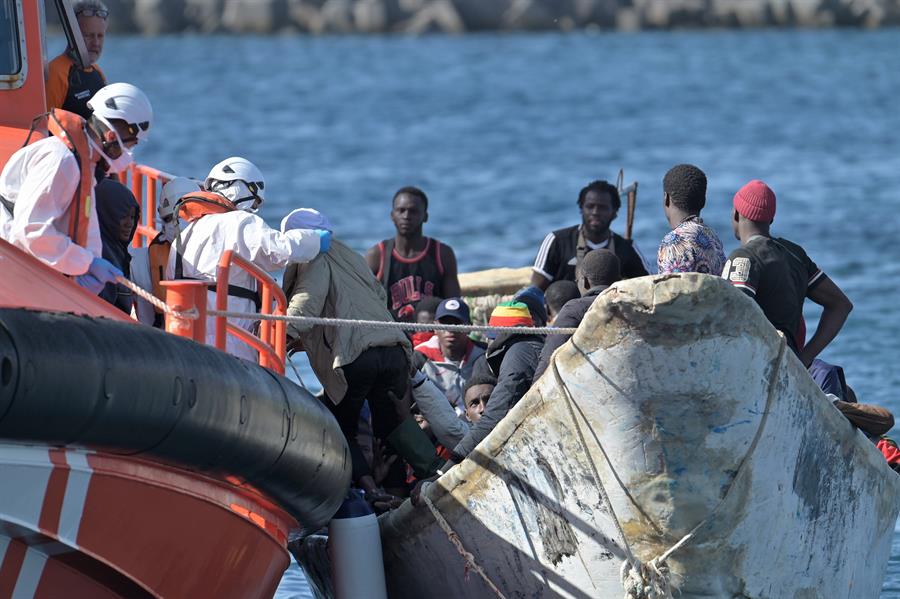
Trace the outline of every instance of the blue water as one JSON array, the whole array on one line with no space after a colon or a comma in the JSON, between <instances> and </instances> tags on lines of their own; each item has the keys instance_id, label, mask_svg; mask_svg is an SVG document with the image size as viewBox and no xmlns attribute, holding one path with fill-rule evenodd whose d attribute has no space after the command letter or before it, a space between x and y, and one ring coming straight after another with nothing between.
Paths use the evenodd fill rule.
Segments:
<instances>
[{"instance_id":1,"label":"blue water","mask_svg":"<svg viewBox=\"0 0 900 599\"><path fill-rule=\"evenodd\" d=\"M736 245L729 231L730 198L749 178L764 178L779 194L775 233L798 242L852 299L856 307L841 335L822 357L842 364L861 401L883 404L898 413L900 306L895 295L900 274L895 228L900 222L900 30L808 32L787 31L429 37L255 38L220 37L110 38L101 63L111 80L130 80L148 91L157 113L150 144L138 150L139 159L174 173L203 177L212 163L236 153L255 161L267 175L267 200L261 212L272 224L293 207L313 206L330 215L339 236L361 250L394 232L388 217L392 192L407 183L422 186L431 198L427 231L454 246L462 270L529 264L548 230L577 222L576 198L579 188L593 178L613 178L620 167L641 184L634 236L649 256L667 229L661 208L661 176L679 161L697 164L709 175L708 205L703 217L719 231L729 251ZM900 597L900 538L897 534L882 597ZM281 598L301 591L291 582ZM813 326L817 312L811 308L807 316Z\"/></svg>"}]
</instances>

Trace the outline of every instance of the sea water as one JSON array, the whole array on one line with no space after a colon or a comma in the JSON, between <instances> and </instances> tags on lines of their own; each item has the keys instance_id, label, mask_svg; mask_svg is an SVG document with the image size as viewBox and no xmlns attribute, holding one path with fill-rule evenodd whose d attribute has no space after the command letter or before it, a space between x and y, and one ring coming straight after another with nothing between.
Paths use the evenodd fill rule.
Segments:
<instances>
[{"instance_id":1,"label":"sea water","mask_svg":"<svg viewBox=\"0 0 900 599\"><path fill-rule=\"evenodd\" d=\"M212 164L230 155L245 155L266 173L266 199L260 214L274 225L293 207L312 206L329 215L338 236L360 251L394 234L389 215L392 192L404 185L420 185L430 197L427 232L454 247L461 271L530 264L545 233L578 222L578 190L592 179L614 179L619 168L640 184L634 234L639 246L651 258L667 228L662 209L662 177L669 167L685 161L700 166L709 177L708 204L702 215L720 233L728 251L737 246L730 229L731 196L752 178L764 178L779 196L774 233L799 243L851 299L856 307L840 335L822 357L843 366L861 401L882 404L900 415L900 369L897 234L900 204L900 31L841 31L783 31L476 35L460 37L109 37L100 63L110 81L131 81L148 92L156 113L149 143L137 149L137 159L176 174L203 178ZM882 597L900 597L900 534L896 535ZM278 594L280 598L309 596L293 567ZM812 330L819 312L810 304L806 317ZM624 214L612 226L622 233Z\"/></svg>"}]
</instances>

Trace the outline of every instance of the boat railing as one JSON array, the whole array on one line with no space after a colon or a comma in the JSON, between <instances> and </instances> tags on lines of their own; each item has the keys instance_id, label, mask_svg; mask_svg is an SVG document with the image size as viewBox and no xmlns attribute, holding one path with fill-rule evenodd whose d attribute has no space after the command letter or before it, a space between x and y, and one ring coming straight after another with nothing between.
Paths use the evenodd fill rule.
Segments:
<instances>
[{"instance_id":1,"label":"boat railing","mask_svg":"<svg viewBox=\"0 0 900 599\"><path fill-rule=\"evenodd\" d=\"M134 248L142 247L147 244L158 234L154 224L154 219L157 211L156 204L163 185L175 176L165 172L145 165L133 164L125 171L119 174L119 179L124 185L129 186L135 198L141 207L141 222L138 226L132 244Z\"/></svg>"},{"instance_id":2,"label":"boat railing","mask_svg":"<svg viewBox=\"0 0 900 599\"><path fill-rule=\"evenodd\" d=\"M215 315L215 346L225 352L227 334L233 335L259 352L259 364L283 375L285 371L286 339L285 322L265 320L260 322L258 335L227 322L227 318L221 315ZM220 259L217 272L216 297L216 312L224 312L228 310L228 292L231 266L239 267L257 280L261 298L260 314L286 316L287 299L279 285L264 271L249 261L236 254L231 250L226 250Z\"/></svg>"}]
</instances>

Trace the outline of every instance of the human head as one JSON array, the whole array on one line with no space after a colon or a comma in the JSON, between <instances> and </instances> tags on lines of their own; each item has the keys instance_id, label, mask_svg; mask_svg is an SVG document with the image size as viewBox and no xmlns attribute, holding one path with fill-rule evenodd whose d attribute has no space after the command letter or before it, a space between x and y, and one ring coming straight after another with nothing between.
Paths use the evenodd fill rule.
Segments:
<instances>
[{"instance_id":1,"label":"human head","mask_svg":"<svg viewBox=\"0 0 900 599\"><path fill-rule=\"evenodd\" d=\"M327 216L316 210L311 208L300 208L293 210L284 217L281 222L280 227L281 232L295 229L322 230L333 231L333 227Z\"/></svg>"},{"instance_id":2,"label":"human head","mask_svg":"<svg viewBox=\"0 0 900 599\"><path fill-rule=\"evenodd\" d=\"M107 26L108 9L104 3L99 0L79 0L73 4L73 11L77 19L85 44L90 64L96 64L102 52Z\"/></svg>"},{"instance_id":3,"label":"human head","mask_svg":"<svg viewBox=\"0 0 900 599\"><path fill-rule=\"evenodd\" d=\"M264 200L265 181L260 169L246 158L234 156L226 159L213 166L204 183L204 188L208 191L219 193L232 202L237 208L250 212L256 212Z\"/></svg>"},{"instance_id":4,"label":"human head","mask_svg":"<svg viewBox=\"0 0 900 599\"><path fill-rule=\"evenodd\" d=\"M616 218L617 213L621 206L621 200L617 188L605 180L598 180L590 183L580 190L577 203L581 211L582 219L582 224L587 233L592 236L597 236L606 234L612 221Z\"/></svg>"},{"instance_id":5,"label":"human head","mask_svg":"<svg viewBox=\"0 0 900 599\"><path fill-rule=\"evenodd\" d=\"M606 249L597 249L589 252L585 255L579 266L579 271L577 275L579 288L583 296L591 288L603 285L610 285L621 279L620 260L614 253Z\"/></svg>"},{"instance_id":6,"label":"human head","mask_svg":"<svg viewBox=\"0 0 900 599\"><path fill-rule=\"evenodd\" d=\"M542 326L546 325L547 319L547 315L544 292L539 288L535 286L528 286L517 291L513 297L513 301L521 302L525 304L528 308L535 326Z\"/></svg>"},{"instance_id":7,"label":"human head","mask_svg":"<svg viewBox=\"0 0 900 599\"><path fill-rule=\"evenodd\" d=\"M521 302L513 301L508 302L503 302L497 305L492 312L488 324L492 327L502 327L533 326L534 324L532 317L527 305ZM496 333L487 333L487 336L491 338L496 337Z\"/></svg>"},{"instance_id":8,"label":"human head","mask_svg":"<svg viewBox=\"0 0 900 599\"><path fill-rule=\"evenodd\" d=\"M393 196L391 218L400 236L405 237L410 237L421 235L423 225L428 219L428 199L426 195L421 189L411 186L406 186L398 190Z\"/></svg>"},{"instance_id":9,"label":"human head","mask_svg":"<svg viewBox=\"0 0 900 599\"><path fill-rule=\"evenodd\" d=\"M663 178L664 204L664 210L671 223L672 219L670 215L673 207L685 214L692 215L699 214L705 205L707 186L707 179L702 170L695 166L688 164L680 164L671 168Z\"/></svg>"},{"instance_id":10,"label":"human head","mask_svg":"<svg viewBox=\"0 0 900 599\"><path fill-rule=\"evenodd\" d=\"M768 232L769 225L773 222L776 211L776 197L773 191L767 184L760 180L752 180L739 189L733 199L733 217L732 222L733 230L737 239L741 239L740 229L743 222L749 221L748 225L756 231Z\"/></svg>"},{"instance_id":11,"label":"human head","mask_svg":"<svg viewBox=\"0 0 900 599\"><path fill-rule=\"evenodd\" d=\"M105 178L97 185L96 198L96 209L101 236L104 247L113 244L119 247L126 247L133 239L139 220L140 206L129 188L114 179Z\"/></svg>"},{"instance_id":12,"label":"human head","mask_svg":"<svg viewBox=\"0 0 900 599\"><path fill-rule=\"evenodd\" d=\"M422 324L429 324L434 322L437 309L441 302L441 298L434 296L426 296L421 299L416 306L416 322Z\"/></svg>"},{"instance_id":13,"label":"human head","mask_svg":"<svg viewBox=\"0 0 900 599\"><path fill-rule=\"evenodd\" d=\"M107 163L109 172L121 172L133 161L132 148L148 138L153 119L153 110L148 98L138 87L127 83L112 83L98 90L86 105L92 111L88 122L90 127L99 139L98 149Z\"/></svg>"},{"instance_id":14,"label":"human head","mask_svg":"<svg viewBox=\"0 0 900 599\"><path fill-rule=\"evenodd\" d=\"M552 323L562 306L570 300L580 297L580 292L578 287L575 282L563 279L555 281L549 285L546 291L544 292L548 315L548 321Z\"/></svg>"},{"instance_id":15,"label":"human head","mask_svg":"<svg viewBox=\"0 0 900 599\"><path fill-rule=\"evenodd\" d=\"M497 383L497 379L488 375L482 375L474 377L467 381L463 389L463 407L465 411L466 419L473 424L477 423L481 418L487 403L493 390Z\"/></svg>"},{"instance_id":16,"label":"human head","mask_svg":"<svg viewBox=\"0 0 900 599\"><path fill-rule=\"evenodd\" d=\"M435 321L441 324L471 324L469 308L461 298L449 298L442 301L435 312ZM463 359L469 344L468 334L464 332L448 331L439 330L436 332L442 353L445 358L457 361Z\"/></svg>"}]
</instances>

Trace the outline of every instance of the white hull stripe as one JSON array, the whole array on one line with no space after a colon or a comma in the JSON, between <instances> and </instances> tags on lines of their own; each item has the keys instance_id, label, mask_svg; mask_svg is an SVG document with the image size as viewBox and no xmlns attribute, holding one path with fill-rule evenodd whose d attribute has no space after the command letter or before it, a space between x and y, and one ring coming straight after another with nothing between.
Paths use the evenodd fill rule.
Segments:
<instances>
[{"instance_id":1,"label":"white hull stripe","mask_svg":"<svg viewBox=\"0 0 900 599\"><path fill-rule=\"evenodd\" d=\"M26 553L13 594L11 599L34 599L47 560L47 556L34 548L29 548Z\"/></svg>"},{"instance_id":2,"label":"white hull stripe","mask_svg":"<svg viewBox=\"0 0 900 599\"><path fill-rule=\"evenodd\" d=\"M66 451L66 457L70 470L67 481L66 490L60 516L58 537L71 546L77 546L77 539L81 521L84 511L87 494L90 483L92 472L87 460L87 454L79 451Z\"/></svg>"}]
</instances>

